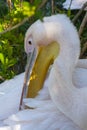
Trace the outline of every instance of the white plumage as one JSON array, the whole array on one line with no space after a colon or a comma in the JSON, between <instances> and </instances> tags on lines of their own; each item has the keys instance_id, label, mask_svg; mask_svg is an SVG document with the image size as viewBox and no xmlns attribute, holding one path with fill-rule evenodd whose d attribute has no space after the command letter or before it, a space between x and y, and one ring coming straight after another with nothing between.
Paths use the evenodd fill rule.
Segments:
<instances>
[{"instance_id":1,"label":"white plumage","mask_svg":"<svg viewBox=\"0 0 87 130\"><path fill-rule=\"evenodd\" d=\"M63 7L67 9L70 7L70 9L74 10L72 9L78 9L82 8L83 4L85 4L87 1L87 0L72 0L72 3L71 2L71 0L67 0L63 3ZM70 4L70 2L71 3L71 7ZM87 8L86 7L86 9L87 9Z\"/></svg>"},{"instance_id":2,"label":"white plumage","mask_svg":"<svg viewBox=\"0 0 87 130\"><path fill-rule=\"evenodd\" d=\"M14 77L13 79L5 81L4 83L0 84L0 105L1 103L0 108L0 120L2 120L6 118L10 115L17 112L19 110L19 106L21 94L22 90L24 77L24 73L23 73L19 75Z\"/></svg>"},{"instance_id":3,"label":"white plumage","mask_svg":"<svg viewBox=\"0 0 87 130\"><path fill-rule=\"evenodd\" d=\"M86 122L87 120L87 95L86 97L87 89L87 60L78 60L80 51L80 43L79 38L77 32L75 28L70 21L65 15L55 15L53 16L44 18L43 21L45 22L38 21L33 24L28 30L26 34L25 43L25 50L27 53L33 51L34 47L38 49L39 45L43 44L44 45L49 44L54 41L58 42L60 46L60 52L58 57L54 62L53 66L49 75L48 79L45 81L43 89L40 91L38 96L34 99L24 99L24 103L28 106L35 108L33 109L28 109L21 111L16 114L14 114L0 123L3 125L0 129L1 130L30 130L28 129L37 130L45 130L43 129L52 130L82 130L80 129L86 130L87 128ZM22 82L20 82L19 84L14 87L16 87L14 91L9 91L5 96L7 95L8 101L12 98L13 93L15 93L15 99L13 99L15 103L14 110L13 109L13 102L8 103L11 112L15 113L18 109L19 99L18 95L21 95L21 88ZM9 113L9 108L7 109L6 110L6 117L12 113ZM3 89L1 88L1 92L6 91L4 90L6 83L3 83ZM2 103L1 105L3 109L4 105L6 107L4 102L0 102ZM1 110L4 117L5 119L5 112ZM32 43L30 46L28 43L29 39ZM14 81L14 79L12 79L14 83L16 79L16 84L17 82L17 76ZM3 116L1 116L1 121L3 118ZM19 89L19 92L15 92ZM3 94L3 99L5 100L4 96ZM4 126L4 125L8 125L9 126ZM12 83L10 84L13 86ZM10 89L12 90L13 87ZM20 78L21 76L18 77ZM9 94L9 99L8 97ZM19 83L19 79L18 80ZM17 106L17 110L16 109Z\"/></svg>"}]
</instances>

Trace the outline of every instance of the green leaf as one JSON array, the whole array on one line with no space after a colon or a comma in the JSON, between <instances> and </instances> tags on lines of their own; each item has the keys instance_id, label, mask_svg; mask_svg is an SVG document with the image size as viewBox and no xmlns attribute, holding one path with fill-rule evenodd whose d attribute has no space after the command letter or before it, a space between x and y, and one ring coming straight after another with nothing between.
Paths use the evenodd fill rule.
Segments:
<instances>
[{"instance_id":1,"label":"green leaf","mask_svg":"<svg viewBox=\"0 0 87 130\"><path fill-rule=\"evenodd\" d=\"M13 66L16 62L16 59L11 59L8 64L8 68L9 67Z\"/></svg>"},{"instance_id":2,"label":"green leaf","mask_svg":"<svg viewBox=\"0 0 87 130\"><path fill-rule=\"evenodd\" d=\"M0 53L0 60L3 65L4 63L4 57L3 53Z\"/></svg>"},{"instance_id":3,"label":"green leaf","mask_svg":"<svg viewBox=\"0 0 87 130\"><path fill-rule=\"evenodd\" d=\"M5 59L6 65L7 65L9 61L8 62L8 58Z\"/></svg>"}]
</instances>

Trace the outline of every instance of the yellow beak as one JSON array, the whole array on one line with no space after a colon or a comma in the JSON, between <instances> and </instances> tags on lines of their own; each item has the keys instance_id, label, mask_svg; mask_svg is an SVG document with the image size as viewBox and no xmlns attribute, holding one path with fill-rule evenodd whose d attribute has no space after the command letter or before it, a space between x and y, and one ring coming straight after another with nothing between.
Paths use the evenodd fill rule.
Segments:
<instances>
[{"instance_id":1,"label":"yellow beak","mask_svg":"<svg viewBox=\"0 0 87 130\"><path fill-rule=\"evenodd\" d=\"M54 61L58 54L59 50L59 48L58 43L54 42L46 46L42 47L40 47L37 58L36 59L32 72L30 77L29 86L28 84L27 98L31 97L29 98L31 98L35 97L38 93L38 92L43 86L48 70L50 65L52 65Z\"/></svg>"}]
</instances>

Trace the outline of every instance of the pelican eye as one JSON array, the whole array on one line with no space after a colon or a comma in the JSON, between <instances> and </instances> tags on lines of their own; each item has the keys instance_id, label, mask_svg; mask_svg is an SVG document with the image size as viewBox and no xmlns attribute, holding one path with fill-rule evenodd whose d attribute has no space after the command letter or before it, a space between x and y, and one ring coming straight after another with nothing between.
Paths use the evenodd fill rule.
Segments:
<instances>
[{"instance_id":1,"label":"pelican eye","mask_svg":"<svg viewBox=\"0 0 87 130\"><path fill-rule=\"evenodd\" d=\"M27 42L29 43L27 44L32 45L32 42L30 41Z\"/></svg>"}]
</instances>

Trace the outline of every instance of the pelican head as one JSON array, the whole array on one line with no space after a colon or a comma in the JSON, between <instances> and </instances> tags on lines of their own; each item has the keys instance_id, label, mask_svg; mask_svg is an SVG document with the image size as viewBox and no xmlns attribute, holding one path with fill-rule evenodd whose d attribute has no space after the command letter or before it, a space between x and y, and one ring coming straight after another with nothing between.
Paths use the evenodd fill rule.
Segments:
<instances>
[{"instance_id":1,"label":"pelican head","mask_svg":"<svg viewBox=\"0 0 87 130\"><path fill-rule=\"evenodd\" d=\"M76 65L77 61L77 60L79 56L80 52L80 42L77 31L74 26L71 22L66 15L62 14L57 14L59 15L54 15L49 17L45 17L44 16L43 21L38 20L33 24L31 26L27 31L25 37L25 42L24 47L25 45L25 51L27 54L34 51L34 47L37 51L40 46L45 46L53 42L57 42L59 44L60 48L60 54L62 51L62 55L63 53L62 46L68 49L68 47L71 49L67 51L71 51L72 49L75 51L72 51L71 57L73 57Z\"/></svg>"},{"instance_id":2,"label":"pelican head","mask_svg":"<svg viewBox=\"0 0 87 130\"><path fill-rule=\"evenodd\" d=\"M39 45L42 45L47 42L46 34L45 31L44 26L42 22L42 21L39 20L37 21L33 24L31 26L27 31L25 37L25 43L24 48L25 46L25 51L27 54L34 51L34 47L35 49L38 48Z\"/></svg>"}]
</instances>

